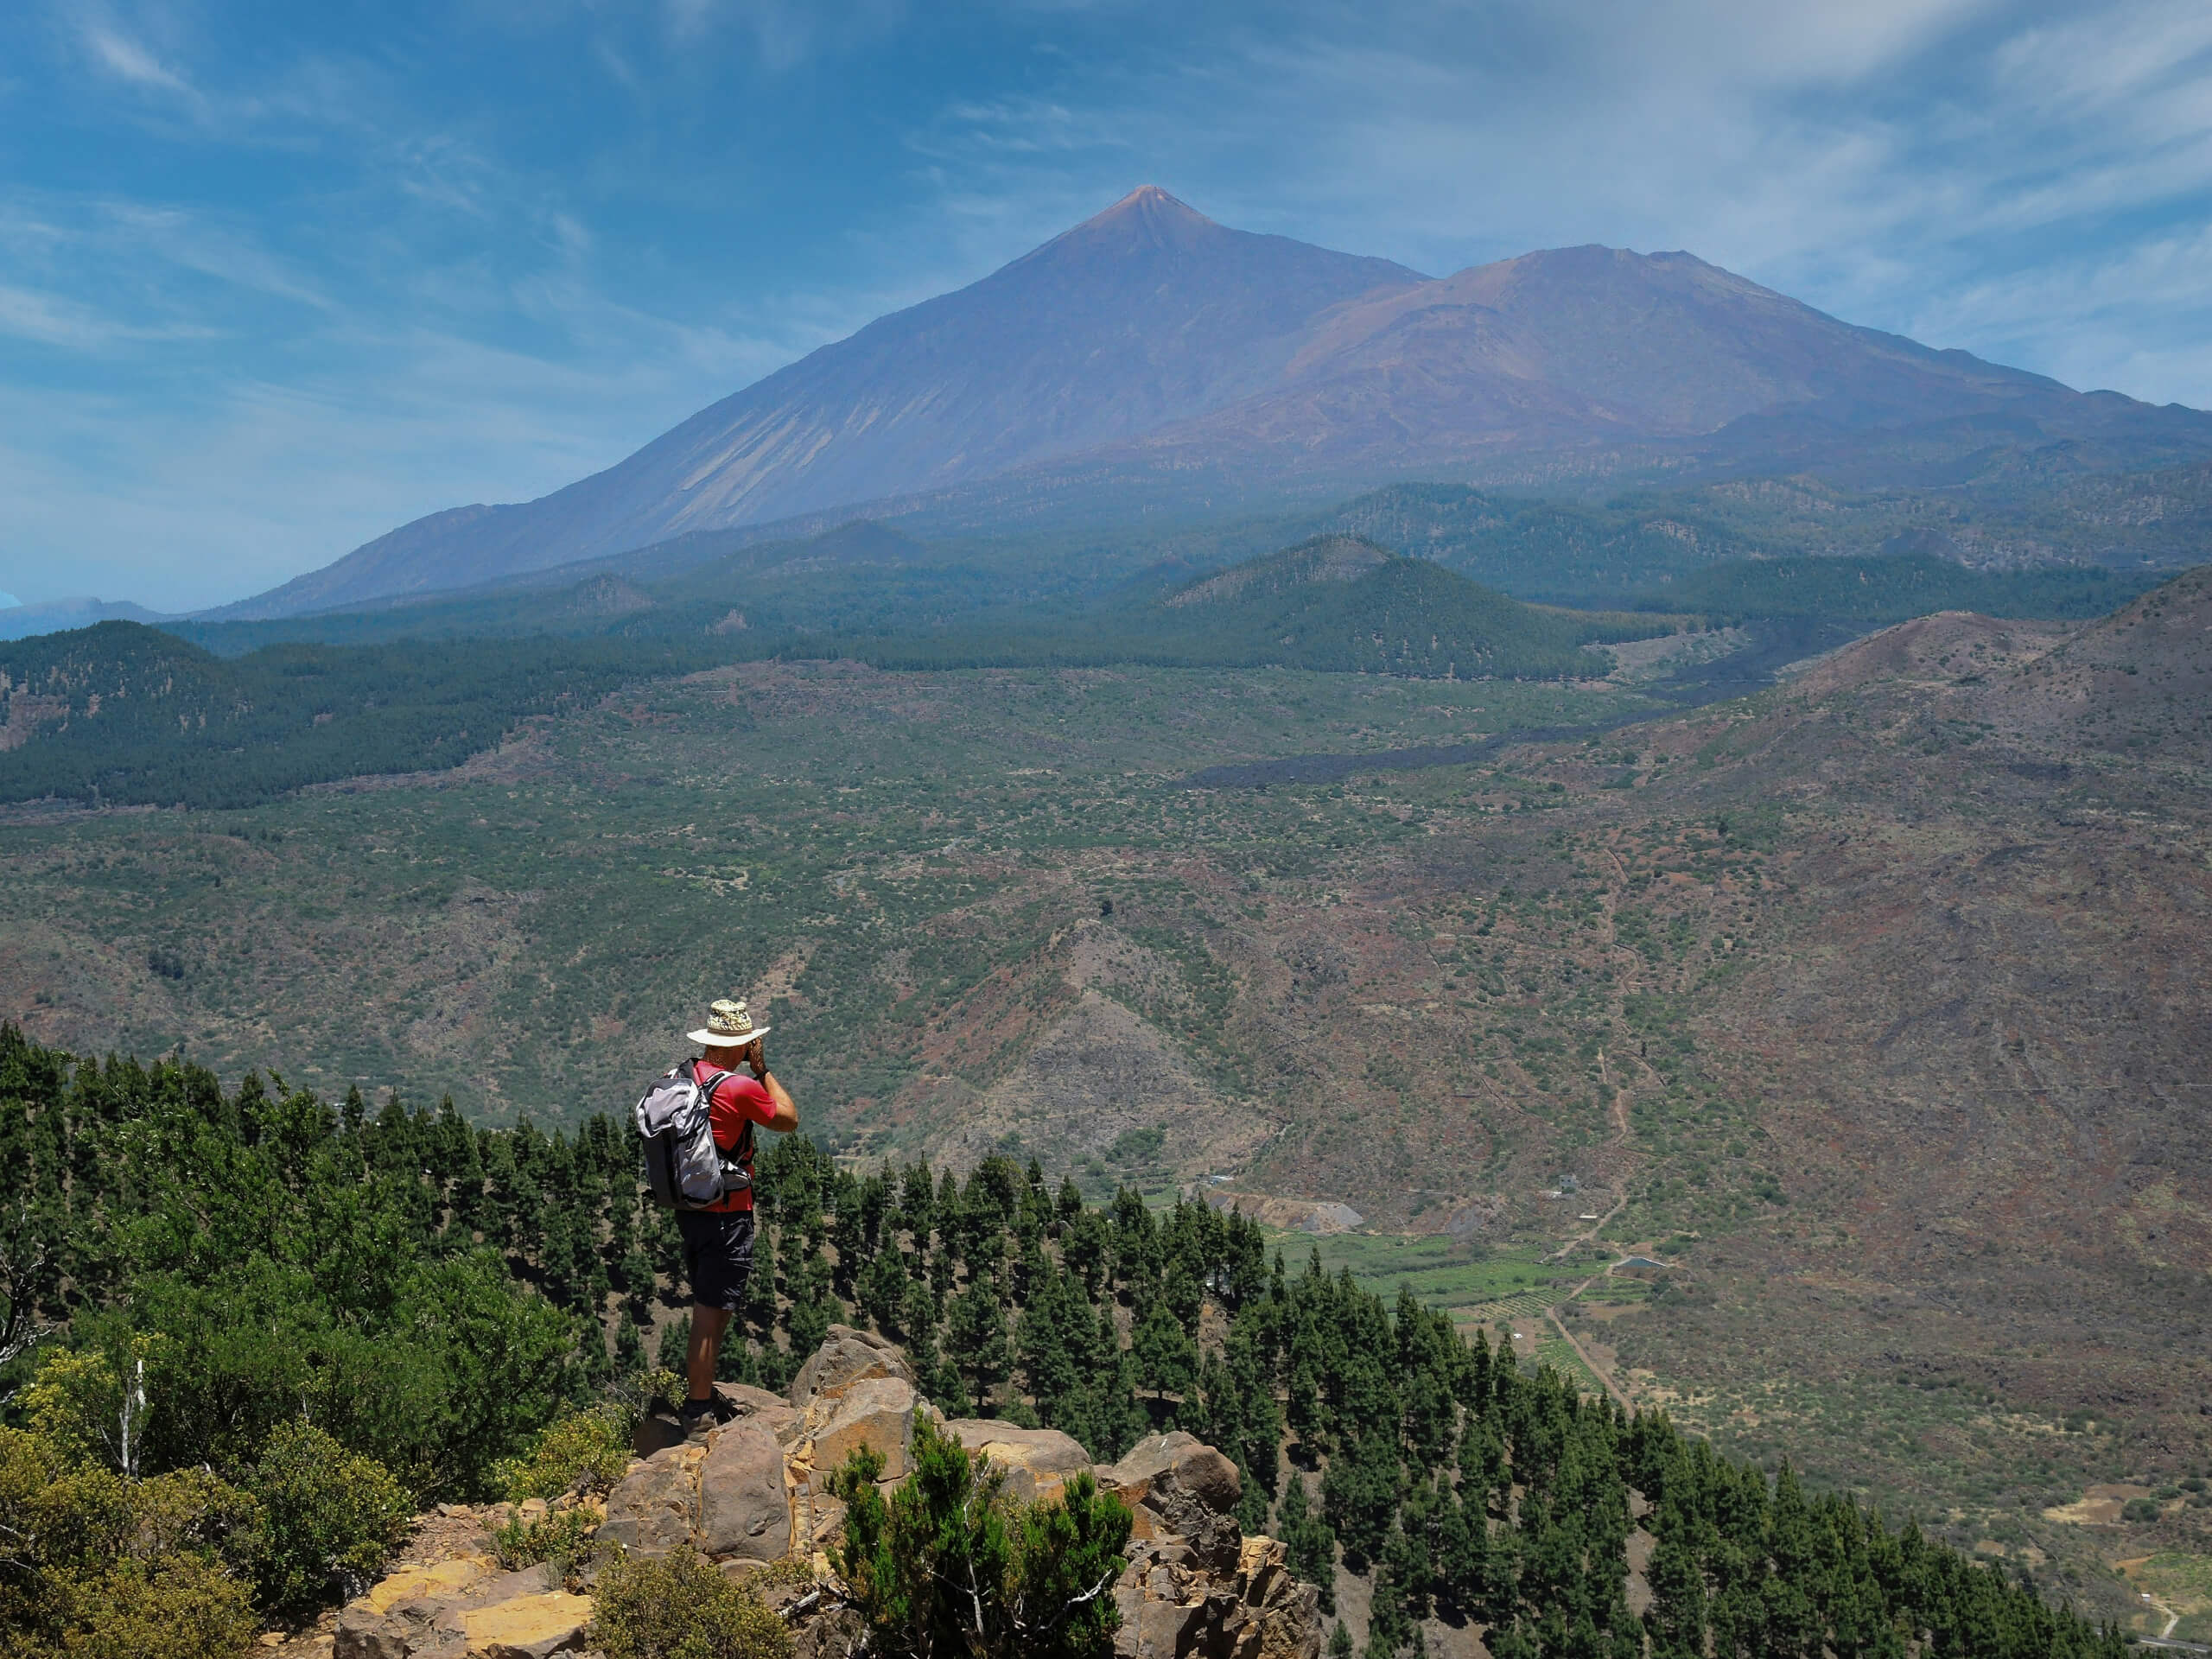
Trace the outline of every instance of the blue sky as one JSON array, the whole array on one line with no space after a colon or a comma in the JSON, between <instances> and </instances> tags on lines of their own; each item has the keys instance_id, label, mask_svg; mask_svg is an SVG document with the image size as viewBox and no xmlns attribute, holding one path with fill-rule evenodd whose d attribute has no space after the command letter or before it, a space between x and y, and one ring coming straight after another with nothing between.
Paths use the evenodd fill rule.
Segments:
<instances>
[{"instance_id":1,"label":"blue sky","mask_svg":"<svg viewBox=\"0 0 2212 1659\"><path fill-rule=\"evenodd\" d=\"M1443 271L1540 246L1583 243L1690 250L1849 319L2155 401L2212 402L2212 5L2012 4L1986 0L1355 1L1244 6L1080 0L911 4L893 0L325 0L315 6L160 0L18 0L0 16L0 587L29 601L85 593L182 608L257 592L423 512L468 501L527 499L611 462L699 407L880 313L974 278L1147 181L1223 220Z\"/></svg>"}]
</instances>

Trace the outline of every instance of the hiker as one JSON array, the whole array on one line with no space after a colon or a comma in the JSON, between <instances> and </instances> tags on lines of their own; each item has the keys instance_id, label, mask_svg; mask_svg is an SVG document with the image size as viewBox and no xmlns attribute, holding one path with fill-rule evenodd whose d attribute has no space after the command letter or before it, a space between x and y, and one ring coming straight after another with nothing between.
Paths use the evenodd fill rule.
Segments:
<instances>
[{"instance_id":1,"label":"hiker","mask_svg":"<svg viewBox=\"0 0 2212 1659\"><path fill-rule=\"evenodd\" d=\"M734 1155L745 1169L746 1183L709 1208L677 1211L694 1300L686 1360L687 1396L682 1414L687 1431L715 1420L713 1384L720 1344L749 1277L754 1240L753 1194L750 1185L753 1124L785 1135L797 1129L798 1119L791 1097L767 1068L763 1041L770 1027L755 1027L744 1001L722 1000L713 1002L706 1026L687 1035L705 1052L689 1064L702 1089L712 1080L708 1096L712 1136L718 1150Z\"/></svg>"}]
</instances>

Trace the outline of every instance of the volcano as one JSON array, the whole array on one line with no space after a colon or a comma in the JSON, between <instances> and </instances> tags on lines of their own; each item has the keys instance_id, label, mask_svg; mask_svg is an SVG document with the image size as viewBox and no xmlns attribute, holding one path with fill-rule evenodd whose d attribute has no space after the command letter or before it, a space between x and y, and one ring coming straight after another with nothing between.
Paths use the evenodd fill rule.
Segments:
<instances>
[{"instance_id":1,"label":"volcano","mask_svg":"<svg viewBox=\"0 0 2212 1659\"><path fill-rule=\"evenodd\" d=\"M2017 442L2154 429L2196 450L2212 449L2212 416L2072 391L2050 379L1843 322L1684 252L1642 254L1598 246L1540 251L1433 279L1395 264L1224 226L1149 185L971 285L880 319L698 413L613 467L525 505L459 507L405 524L327 567L213 615L267 618L462 587L653 544L690 532L766 524L1010 479L1049 490L1055 477L1106 469L1137 480L1200 471L1262 487L1306 474L1352 483L1415 474L1449 478L1513 457L1660 445L1752 463L1849 434L1925 431L1932 423L1983 423Z\"/></svg>"}]
</instances>

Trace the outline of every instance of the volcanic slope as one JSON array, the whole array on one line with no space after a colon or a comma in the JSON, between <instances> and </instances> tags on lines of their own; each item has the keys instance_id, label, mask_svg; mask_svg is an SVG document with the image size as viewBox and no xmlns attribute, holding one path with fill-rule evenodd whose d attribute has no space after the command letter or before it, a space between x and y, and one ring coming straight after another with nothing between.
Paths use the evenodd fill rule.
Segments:
<instances>
[{"instance_id":1,"label":"volcanic slope","mask_svg":"<svg viewBox=\"0 0 2212 1659\"><path fill-rule=\"evenodd\" d=\"M1706 1103L1673 1077L1637 1090L1612 1182L1627 1202L1607 1234L1627 1243L1701 1230L1680 1253L1694 1269L1665 1313L1582 1327L1630 1390L1758 1454L1780 1446L1854 1484L1975 1512L1990 1550L2024 1564L2094 1550L2212 1552L2212 1529L2177 1499L2121 1535L2083 1533L2070 1506L2094 1481L2153 1487L2211 1471L2212 1201L2206 987L2212 976L2212 573L2194 571L2094 626L2068 631L1953 613L1902 625L1847 649L1751 705L1627 734L1660 776L1599 840L1633 877L1650 870L1641 926L1614 937L1677 934L1684 950L1651 964L1649 988L1718 1096L1758 1103L1743 1134L1776 1178L1775 1201L1750 1224L1716 1230L1690 1216L1704 1173L1681 1153ZM1762 846L1758 887L1733 892L1692 849Z\"/></svg>"},{"instance_id":2,"label":"volcanic slope","mask_svg":"<svg viewBox=\"0 0 2212 1659\"><path fill-rule=\"evenodd\" d=\"M278 614L474 581L645 545L692 531L756 523L947 485L1148 431L1254 393L1280 377L1316 315L1363 295L1409 287L1424 279L1400 265L1223 227L1149 186L972 285L883 318L699 413L614 467L524 506L467 506L414 522L238 611L240 615Z\"/></svg>"},{"instance_id":3,"label":"volcanic slope","mask_svg":"<svg viewBox=\"0 0 2212 1659\"><path fill-rule=\"evenodd\" d=\"M1503 477L1581 475L1709 454L1730 466L1885 432L1924 465L1998 448L2092 438L2115 456L2198 458L2212 445L2212 416L2069 390L2046 378L1847 324L1680 251L1649 255L1597 247L1544 251L1431 281L1394 264L1228 229L1151 186L974 284L883 319L707 409L609 469L526 505L459 507L400 527L328 566L217 614L240 619L285 615L447 588L634 549L677 536L969 488L1001 518L1053 511L1124 519L1170 505L1195 514L1340 481L1507 466Z\"/></svg>"}]
</instances>

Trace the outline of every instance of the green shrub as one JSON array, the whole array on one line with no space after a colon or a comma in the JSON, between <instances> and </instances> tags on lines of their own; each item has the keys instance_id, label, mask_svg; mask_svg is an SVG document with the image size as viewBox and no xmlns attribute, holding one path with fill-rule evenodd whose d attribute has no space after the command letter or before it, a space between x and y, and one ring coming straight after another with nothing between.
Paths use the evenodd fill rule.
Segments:
<instances>
[{"instance_id":1,"label":"green shrub","mask_svg":"<svg viewBox=\"0 0 2212 1659\"><path fill-rule=\"evenodd\" d=\"M782 1622L749 1584L733 1584L685 1546L665 1556L647 1560L617 1559L598 1579L589 1641L611 1659L789 1659L793 1643Z\"/></svg>"},{"instance_id":2,"label":"green shrub","mask_svg":"<svg viewBox=\"0 0 2212 1659\"><path fill-rule=\"evenodd\" d=\"M346 1262L343 1270L371 1307L357 1310L337 1303L307 1267L275 1261L243 1238L221 1241L234 1259L209 1265L205 1283L169 1274L149 1274L135 1282L130 1308L76 1320L73 1326L114 1351L137 1332L154 1333L146 1389L158 1408L148 1417L147 1460L156 1468L210 1462L219 1470L250 1466L280 1422L304 1414L343 1444L378 1460L423 1497L488 1494L495 1464L520 1452L571 1389L567 1364L575 1338L568 1318L543 1297L512 1282L504 1263L489 1251L410 1261ZM328 1258L342 1245L314 1236L290 1245ZM181 1230L184 1222L164 1215L139 1224ZM390 1224L362 1217L357 1224L366 1232Z\"/></svg>"},{"instance_id":3,"label":"green shrub","mask_svg":"<svg viewBox=\"0 0 2212 1659\"><path fill-rule=\"evenodd\" d=\"M73 1659L234 1659L251 1639L256 1627L247 1586L225 1571L221 1565L189 1554L164 1557L154 1562L129 1560L96 1578L76 1580L69 1586L73 1616L60 1649Z\"/></svg>"},{"instance_id":4,"label":"green shrub","mask_svg":"<svg viewBox=\"0 0 2212 1659\"><path fill-rule=\"evenodd\" d=\"M2130 1522L2147 1522L2158 1520L2161 1507L2151 1498L2139 1497L2128 1501L2122 1509L2122 1519Z\"/></svg>"},{"instance_id":5,"label":"green shrub","mask_svg":"<svg viewBox=\"0 0 2212 1659\"><path fill-rule=\"evenodd\" d=\"M1120 1615L1104 1590L1122 1571L1133 1516L1086 1472L1075 1475L1052 1501L1025 1505L1005 1497L1004 1472L924 1421L916 1422L913 1473L886 1501L877 1484L884 1459L868 1446L858 1447L831 1478L832 1491L848 1504L836 1561L878 1650L896 1659L953 1653L996 1659L1101 1659L1110 1651Z\"/></svg>"},{"instance_id":6,"label":"green shrub","mask_svg":"<svg viewBox=\"0 0 2212 1659\"><path fill-rule=\"evenodd\" d=\"M32 1433L70 1463L93 1460L120 1467L124 1460L122 1434L127 1389L106 1354L54 1347L41 1357L33 1382L22 1390L22 1402Z\"/></svg>"},{"instance_id":7,"label":"green shrub","mask_svg":"<svg viewBox=\"0 0 2212 1659\"><path fill-rule=\"evenodd\" d=\"M529 1518L512 1512L493 1533L493 1552L502 1569L512 1572L539 1562L550 1562L564 1582L572 1580L596 1553L593 1535L598 1524L597 1517L586 1510L568 1510Z\"/></svg>"},{"instance_id":8,"label":"green shrub","mask_svg":"<svg viewBox=\"0 0 2212 1659\"><path fill-rule=\"evenodd\" d=\"M273 1617L302 1620L331 1601L355 1594L378 1576L409 1521L412 1504L391 1473L373 1459L348 1452L327 1434L311 1424L295 1420L276 1425L248 1483L262 1508L269 1544L259 1577L263 1605Z\"/></svg>"},{"instance_id":9,"label":"green shrub","mask_svg":"<svg viewBox=\"0 0 2212 1659\"><path fill-rule=\"evenodd\" d=\"M251 1578L264 1547L259 1510L253 1498L202 1471L184 1471L131 1483L72 1445L59 1446L35 1433L0 1430L0 1655L85 1655L90 1659L232 1659L253 1634Z\"/></svg>"},{"instance_id":10,"label":"green shrub","mask_svg":"<svg viewBox=\"0 0 2212 1659\"><path fill-rule=\"evenodd\" d=\"M603 1405L590 1410L562 1415L540 1432L525 1455L501 1462L493 1471L509 1502L518 1503L531 1498L550 1500L569 1492L603 1493L622 1477L632 1457L632 1430L626 1414L617 1406Z\"/></svg>"}]
</instances>

